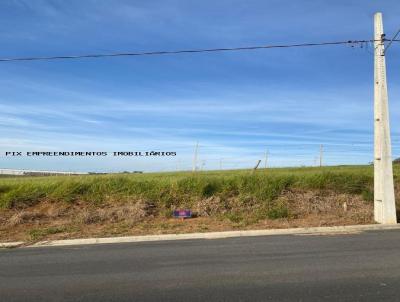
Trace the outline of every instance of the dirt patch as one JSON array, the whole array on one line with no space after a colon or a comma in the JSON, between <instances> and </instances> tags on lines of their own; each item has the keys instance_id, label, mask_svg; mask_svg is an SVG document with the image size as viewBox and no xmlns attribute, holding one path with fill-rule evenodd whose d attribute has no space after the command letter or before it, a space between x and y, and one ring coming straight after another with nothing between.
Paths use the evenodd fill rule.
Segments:
<instances>
[{"instance_id":1,"label":"dirt patch","mask_svg":"<svg viewBox=\"0 0 400 302\"><path fill-rule=\"evenodd\" d=\"M289 190L284 192L272 201L258 201L252 196L239 198L233 197L223 200L217 196L213 196L196 201L192 209L197 214L196 218L181 221L168 217L166 209L160 209L154 204L148 201L141 200L120 202L108 202L97 206L83 202L73 203L44 201L32 206L17 210L9 209L0 209L0 241L33 241L49 239L57 239L118 236L216 231L235 230L325 226L373 223L373 203L365 201L359 195L339 194L334 192Z\"/></svg>"}]
</instances>

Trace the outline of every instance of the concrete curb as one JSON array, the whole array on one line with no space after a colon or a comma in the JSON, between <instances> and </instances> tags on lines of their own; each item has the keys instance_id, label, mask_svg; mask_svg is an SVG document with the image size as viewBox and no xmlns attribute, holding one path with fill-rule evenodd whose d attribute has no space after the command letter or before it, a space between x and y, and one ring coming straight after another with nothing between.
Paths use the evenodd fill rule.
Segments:
<instances>
[{"instance_id":1,"label":"concrete curb","mask_svg":"<svg viewBox=\"0 0 400 302\"><path fill-rule=\"evenodd\" d=\"M4 243L0 243L0 248L13 248L18 247L24 244L24 242L6 242Z\"/></svg>"},{"instance_id":2,"label":"concrete curb","mask_svg":"<svg viewBox=\"0 0 400 302\"><path fill-rule=\"evenodd\" d=\"M229 231L221 232L196 233L176 234L151 235L101 238L73 239L62 240L46 241L37 242L31 245L27 245L23 242L16 242L0 243L0 248L10 248L25 245L25 247L39 247L62 246L87 245L98 244L123 243L140 242L165 241L178 240L203 239L216 239L238 237L247 237L262 236L281 235L312 234L320 234L358 232L365 231L400 229L400 224L393 225L375 224L370 225L357 225L345 226L323 227L298 228L280 229L258 230Z\"/></svg>"}]
</instances>

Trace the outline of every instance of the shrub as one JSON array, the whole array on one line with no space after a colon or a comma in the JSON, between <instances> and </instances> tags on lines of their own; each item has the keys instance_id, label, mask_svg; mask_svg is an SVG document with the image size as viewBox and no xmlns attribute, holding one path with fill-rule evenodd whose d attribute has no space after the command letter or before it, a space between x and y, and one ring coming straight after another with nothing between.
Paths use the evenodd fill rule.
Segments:
<instances>
[{"instance_id":1,"label":"shrub","mask_svg":"<svg viewBox=\"0 0 400 302\"><path fill-rule=\"evenodd\" d=\"M374 201L374 193L369 189L364 189L361 194L363 199L364 200L368 202L370 202Z\"/></svg>"}]
</instances>

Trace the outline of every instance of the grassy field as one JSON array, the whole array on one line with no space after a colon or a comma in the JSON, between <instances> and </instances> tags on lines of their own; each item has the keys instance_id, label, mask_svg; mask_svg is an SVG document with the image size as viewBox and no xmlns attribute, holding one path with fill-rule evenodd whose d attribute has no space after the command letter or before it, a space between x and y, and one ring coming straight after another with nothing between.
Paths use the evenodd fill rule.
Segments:
<instances>
[{"instance_id":1,"label":"grassy field","mask_svg":"<svg viewBox=\"0 0 400 302\"><path fill-rule=\"evenodd\" d=\"M339 167L307 168L289 168L260 170L255 173L248 171L222 171L200 172L194 174L190 172L168 173L96 175L71 176L31 177L13 177L0 179L0 208L19 208L33 205L45 199L54 202L70 202L83 201L88 203L99 204L109 200L121 201L131 199L143 199L150 200L160 206L168 208L172 206L182 206L191 207L194 199L213 196L228 197L234 195L240 197L252 196L260 202L271 203L283 190L291 188L310 190L333 190L339 193L362 194L366 196L370 195L373 182L373 170L371 166L343 166Z\"/></svg>"},{"instance_id":2,"label":"grassy field","mask_svg":"<svg viewBox=\"0 0 400 302\"><path fill-rule=\"evenodd\" d=\"M373 177L373 166L337 166L318 168L288 168L260 170L253 174L250 170L224 171L165 173L69 176L35 177L20 177L0 178L0 238L8 241L11 237L38 239L52 237L77 237L87 235L108 235L140 233L195 231L255 227L311 225L321 225L363 223L372 223ZM170 220L172 210L178 208L191 208L198 217L181 225ZM395 170L395 182L397 188L400 170L396 165Z\"/></svg>"}]
</instances>

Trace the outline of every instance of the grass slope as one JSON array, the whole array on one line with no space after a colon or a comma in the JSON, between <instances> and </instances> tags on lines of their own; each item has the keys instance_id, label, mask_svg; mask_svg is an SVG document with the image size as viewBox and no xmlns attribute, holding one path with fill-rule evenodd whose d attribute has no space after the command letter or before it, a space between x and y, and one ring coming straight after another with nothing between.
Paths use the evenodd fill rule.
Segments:
<instances>
[{"instance_id":1,"label":"grass slope","mask_svg":"<svg viewBox=\"0 0 400 302\"><path fill-rule=\"evenodd\" d=\"M250 196L261 202L271 203L284 189L321 190L331 190L338 193L363 194L366 199L371 199L373 180L373 170L371 166L342 166L338 167L308 168L289 168L260 170L253 174L248 171L224 171L191 173L187 172L172 173L95 175L75 176L23 177L0 178L0 208L20 208L33 205L43 200L55 202L70 202L83 201L89 203L100 204L107 201L121 201L135 199L150 200L160 206L168 208L173 207L190 207L194 199L215 196L223 198L234 196L241 198ZM399 172L396 168L396 179Z\"/></svg>"},{"instance_id":2,"label":"grass slope","mask_svg":"<svg viewBox=\"0 0 400 302\"><path fill-rule=\"evenodd\" d=\"M96 226L102 229L97 235L126 234L136 227L148 234L148 227L158 231L165 229L169 232L176 232L176 225L168 221L174 208L191 208L198 214L201 224L192 231L220 229L216 227L210 227L211 222L224 225L223 229L235 227L244 227L264 221L267 228L268 221L281 219L284 224L290 226L293 221L313 217L313 222L309 225L365 223L371 222L373 193L373 166L338 166L318 168L285 168L261 170L253 173L249 170L167 173L36 177L20 177L0 178L0 220L0 238L18 225L29 234L33 240L60 233L75 232L77 237L83 236L85 226ZM400 170L395 166L395 182L397 183ZM110 230L112 225L113 232L103 231ZM307 221L300 225L308 225Z\"/></svg>"}]
</instances>

